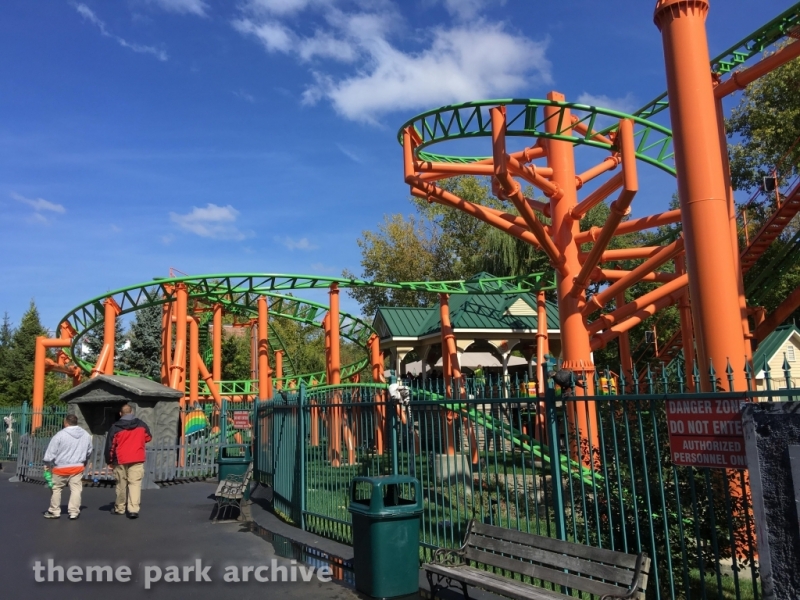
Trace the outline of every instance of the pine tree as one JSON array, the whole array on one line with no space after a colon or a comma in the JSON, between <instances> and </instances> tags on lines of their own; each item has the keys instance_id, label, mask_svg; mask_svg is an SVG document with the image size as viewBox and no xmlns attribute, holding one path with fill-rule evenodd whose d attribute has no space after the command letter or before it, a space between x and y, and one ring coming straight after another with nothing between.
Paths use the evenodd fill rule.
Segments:
<instances>
[{"instance_id":1,"label":"pine tree","mask_svg":"<svg viewBox=\"0 0 800 600\"><path fill-rule=\"evenodd\" d=\"M136 317L129 330L127 338L130 343L128 347L119 353L118 367L134 374L160 381L161 373L162 329L162 307L157 305L141 309L136 312Z\"/></svg>"},{"instance_id":2,"label":"pine tree","mask_svg":"<svg viewBox=\"0 0 800 600\"><path fill-rule=\"evenodd\" d=\"M17 405L32 399L33 377L36 337L48 334L40 321L40 316L33 300L32 299L29 308L21 320L18 328L14 332L7 350L2 371L0 378L6 382L6 390L2 401L6 404Z\"/></svg>"},{"instance_id":3,"label":"pine tree","mask_svg":"<svg viewBox=\"0 0 800 600\"><path fill-rule=\"evenodd\" d=\"M14 331L11 325L11 322L7 312L4 315L2 324L0 327L0 404L6 395L7 391L7 381L4 376L6 369L6 363L12 340Z\"/></svg>"}]
</instances>

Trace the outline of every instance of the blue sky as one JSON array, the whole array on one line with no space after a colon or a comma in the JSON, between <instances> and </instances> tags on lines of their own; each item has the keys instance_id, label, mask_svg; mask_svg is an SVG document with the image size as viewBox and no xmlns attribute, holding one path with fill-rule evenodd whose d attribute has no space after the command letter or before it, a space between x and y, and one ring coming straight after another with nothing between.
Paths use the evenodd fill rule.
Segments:
<instances>
[{"instance_id":1,"label":"blue sky","mask_svg":"<svg viewBox=\"0 0 800 600\"><path fill-rule=\"evenodd\" d=\"M344 267L360 273L357 239L364 229L373 229L386 213L411 212L395 135L400 124L423 110L450 103L494 97L543 97L553 88L573 100L632 111L665 89L660 35L652 21L653 1L413 0L82 0L4 0L0 13L0 262L0 310L17 322L33 297L48 328L76 304L112 289L166 275L171 266L189 274L228 272L277 272L339 275ZM791 6L791 0L715 0L707 23L712 56ZM666 206L675 183L649 171L640 175L641 190L633 208L636 216ZM346 295L342 308L357 310Z\"/></svg>"}]
</instances>

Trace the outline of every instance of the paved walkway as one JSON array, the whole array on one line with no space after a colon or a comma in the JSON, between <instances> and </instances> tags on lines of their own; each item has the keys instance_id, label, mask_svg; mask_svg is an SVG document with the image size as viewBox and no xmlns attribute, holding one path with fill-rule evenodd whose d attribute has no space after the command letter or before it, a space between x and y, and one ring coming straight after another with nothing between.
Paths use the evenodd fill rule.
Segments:
<instances>
[{"instance_id":1,"label":"paved walkway","mask_svg":"<svg viewBox=\"0 0 800 600\"><path fill-rule=\"evenodd\" d=\"M7 463L0 475L0 598L73 599L184 598L195 600L260 599L273 597L324 600L355 600L361 596L351 588L337 581L322 583L314 576L311 582L256 582L251 572L248 582L231 583L222 581L227 567L236 567L240 575L244 566L269 566L261 575L271 576L273 559L291 571L293 561L278 556L273 546L242 524L211 524L209 519L213 505L214 484L201 482L176 485L143 491L141 516L137 521L109 514L114 488L84 488L81 518L70 522L66 515L67 494L62 497L62 518L48 521L41 516L49 501L49 489L43 485L9 482L11 465ZM89 566L130 567L130 582L68 582L36 583L34 567L37 560L46 567L49 559L61 567L78 566L84 571ZM187 573L192 582L165 583L166 567L194 565L201 560L211 582L195 582L195 573ZM162 581L154 583L145 591L145 581L149 566L162 569ZM155 570L150 569L151 579L155 577ZM47 568L41 574L47 578Z\"/></svg>"}]
</instances>

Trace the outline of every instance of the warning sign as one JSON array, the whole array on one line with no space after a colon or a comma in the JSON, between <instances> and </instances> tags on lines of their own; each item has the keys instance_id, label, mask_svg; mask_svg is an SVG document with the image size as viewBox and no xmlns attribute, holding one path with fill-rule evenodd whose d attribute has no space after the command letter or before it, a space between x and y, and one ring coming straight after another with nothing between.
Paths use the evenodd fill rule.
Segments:
<instances>
[{"instance_id":1,"label":"warning sign","mask_svg":"<svg viewBox=\"0 0 800 600\"><path fill-rule=\"evenodd\" d=\"M666 407L672 462L677 465L687 466L742 469L746 468L746 457L740 409L746 400L743 396L723 399L666 399Z\"/></svg>"},{"instance_id":2,"label":"warning sign","mask_svg":"<svg viewBox=\"0 0 800 600\"><path fill-rule=\"evenodd\" d=\"M234 428L239 429L246 429L250 428L250 411L233 411L233 422Z\"/></svg>"}]
</instances>

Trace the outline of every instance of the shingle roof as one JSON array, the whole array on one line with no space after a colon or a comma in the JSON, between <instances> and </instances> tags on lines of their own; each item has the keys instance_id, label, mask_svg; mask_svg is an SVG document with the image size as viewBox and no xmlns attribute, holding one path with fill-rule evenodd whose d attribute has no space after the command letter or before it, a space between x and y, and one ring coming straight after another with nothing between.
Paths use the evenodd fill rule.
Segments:
<instances>
[{"instance_id":1,"label":"shingle roof","mask_svg":"<svg viewBox=\"0 0 800 600\"><path fill-rule=\"evenodd\" d=\"M83 402L81 401L102 402L117 399L117 395L110 391L116 388L133 395L145 398L165 400L177 400L183 397L184 393L143 377L98 375L63 393L59 398L63 401Z\"/></svg>"},{"instance_id":2,"label":"shingle roof","mask_svg":"<svg viewBox=\"0 0 800 600\"><path fill-rule=\"evenodd\" d=\"M520 298L535 309L537 303L535 294L523 293L507 295L473 294L451 295L449 302L451 319L454 329L495 329L500 330L537 329L538 321L537 316L506 315L507 308ZM441 328L439 308L437 306L428 308L414 308L380 307L372 323L382 339L390 337L420 337L437 333ZM554 303L546 302L548 329L553 330L559 328L558 309Z\"/></svg>"},{"instance_id":3,"label":"shingle roof","mask_svg":"<svg viewBox=\"0 0 800 600\"><path fill-rule=\"evenodd\" d=\"M756 372L760 372L764 367L765 360L769 361L780 349L793 333L800 335L800 330L794 324L786 324L778 327L763 340L753 354L753 366Z\"/></svg>"}]
</instances>

